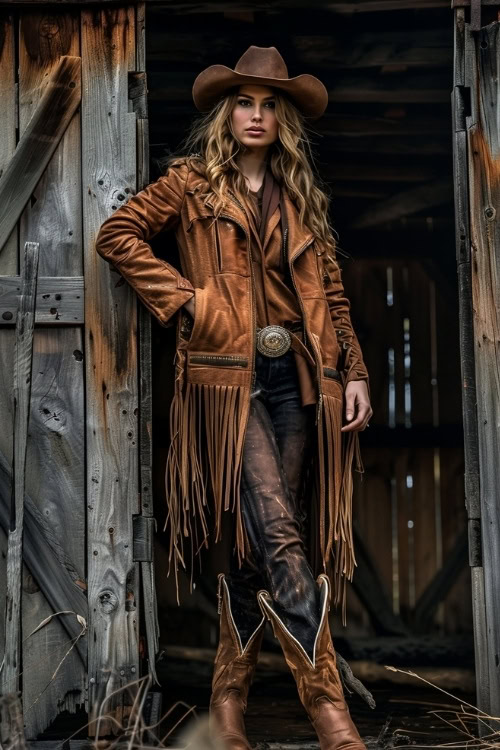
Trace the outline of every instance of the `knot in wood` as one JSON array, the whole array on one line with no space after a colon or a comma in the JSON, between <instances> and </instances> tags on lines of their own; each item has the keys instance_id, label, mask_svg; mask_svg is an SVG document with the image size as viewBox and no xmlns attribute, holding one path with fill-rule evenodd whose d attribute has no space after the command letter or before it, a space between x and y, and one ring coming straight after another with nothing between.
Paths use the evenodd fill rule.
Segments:
<instances>
[{"instance_id":1,"label":"knot in wood","mask_svg":"<svg viewBox=\"0 0 500 750\"><path fill-rule=\"evenodd\" d=\"M118 598L112 590L106 589L101 591L98 597L102 609L105 613L109 613L116 609L118 602Z\"/></svg>"}]
</instances>

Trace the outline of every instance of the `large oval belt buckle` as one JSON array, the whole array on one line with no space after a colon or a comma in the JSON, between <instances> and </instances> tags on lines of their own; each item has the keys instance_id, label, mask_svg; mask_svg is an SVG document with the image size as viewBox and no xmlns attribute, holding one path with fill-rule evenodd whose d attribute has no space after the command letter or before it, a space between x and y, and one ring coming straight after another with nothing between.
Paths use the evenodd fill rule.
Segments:
<instances>
[{"instance_id":1,"label":"large oval belt buckle","mask_svg":"<svg viewBox=\"0 0 500 750\"><path fill-rule=\"evenodd\" d=\"M270 325L257 331L257 337L256 346L258 351L262 354L269 357L277 357L286 353L289 349L291 345L291 336L287 329L277 325Z\"/></svg>"}]
</instances>

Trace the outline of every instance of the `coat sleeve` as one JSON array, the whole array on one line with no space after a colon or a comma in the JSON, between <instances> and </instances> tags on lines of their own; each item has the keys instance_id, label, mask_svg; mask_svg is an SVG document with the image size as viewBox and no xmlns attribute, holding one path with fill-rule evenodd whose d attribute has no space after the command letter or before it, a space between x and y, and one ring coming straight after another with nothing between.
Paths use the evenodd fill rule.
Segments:
<instances>
[{"instance_id":1,"label":"coat sleeve","mask_svg":"<svg viewBox=\"0 0 500 750\"><path fill-rule=\"evenodd\" d=\"M115 267L132 287L145 305L163 326L169 326L171 318L180 307L194 295L194 290L190 282L179 273L173 266L154 255L148 240L163 230L170 230L177 226L184 198L188 172L187 165L171 166L168 173L131 198L128 202L117 210L102 224L96 240L96 251L107 261Z\"/></svg>"},{"instance_id":2,"label":"coat sleeve","mask_svg":"<svg viewBox=\"0 0 500 750\"><path fill-rule=\"evenodd\" d=\"M333 324L335 328L342 355L341 366L345 374L345 382L364 379L368 382L369 378L367 369L364 363L361 348L351 322L349 301L345 295L339 263L329 254L324 260L325 276L325 291Z\"/></svg>"}]
</instances>

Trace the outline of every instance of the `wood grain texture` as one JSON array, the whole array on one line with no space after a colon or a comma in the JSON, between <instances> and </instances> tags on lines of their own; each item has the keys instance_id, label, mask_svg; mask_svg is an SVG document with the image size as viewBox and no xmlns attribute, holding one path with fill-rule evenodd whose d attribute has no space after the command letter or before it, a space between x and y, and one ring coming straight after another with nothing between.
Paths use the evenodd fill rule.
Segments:
<instances>
[{"instance_id":1,"label":"wood grain texture","mask_svg":"<svg viewBox=\"0 0 500 750\"><path fill-rule=\"evenodd\" d=\"M86 290L86 334L87 466L89 640L89 707L92 714L112 691L123 687L138 675L137 567L132 558L132 515L139 513L138 454L138 399L136 298L128 285L117 285L108 265L95 252L94 243L99 227L117 205L136 189L136 116L128 107L128 72L135 70L135 8L108 8L82 10L81 25L84 95L82 103L82 137L84 200L84 247ZM128 698L123 691L106 704L119 723L128 712ZM102 733L116 730L105 722L99 727Z\"/></svg>"},{"instance_id":2,"label":"wood grain texture","mask_svg":"<svg viewBox=\"0 0 500 750\"><path fill-rule=\"evenodd\" d=\"M4 9L0 9L0 30L2 42L0 49L0 98L2 105L0 112L0 131L3 135L0 139L0 180L7 168L16 148L17 106L15 71L15 64L14 22L12 14ZM11 236L6 239L0 258L0 273L7 274L14 274L18 272L18 261L17 228L13 227Z\"/></svg>"},{"instance_id":3,"label":"wood grain texture","mask_svg":"<svg viewBox=\"0 0 500 750\"><path fill-rule=\"evenodd\" d=\"M418 9L444 7L449 7L448 0L354 0L346 3L339 0L331 0L329 7L335 12L346 14L366 13L404 9ZM200 13L199 2L189 2L183 3L178 0L172 0L166 4L165 0L146 0L147 4L158 2L169 7L170 11L185 13ZM268 9L269 4L261 0L257 2L242 1L230 4L231 12L254 12ZM227 0L217 0L203 4L203 13L220 13L226 11L228 7ZM58 0L62 5L78 5L100 3L107 5L119 4L120 0ZM310 7L306 0L279 0L274 2L274 6L278 8L295 8ZM29 4L33 5L44 4L44 0L4 0L5 4ZM495 4L496 0L482 0L483 4ZM460 4L466 5L470 4L470 0L459 0Z\"/></svg>"},{"instance_id":4,"label":"wood grain texture","mask_svg":"<svg viewBox=\"0 0 500 750\"><path fill-rule=\"evenodd\" d=\"M19 227L21 241L35 237L40 243L40 274L52 286L42 291L39 321L54 324L65 321L67 327L56 330L38 326L35 335L32 405L32 427L30 431L27 487L37 510L60 540L63 554L84 584L85 568L84 415L84 354L81 328L83 304L82 214L80 152L80 114L75 110L21 216ZM80 629L75 616L67 615L50 621L45 627L28 638L23 646L23 662L31 677L24 687L25 732L28 738L35 738L64 710L74 713L85 698L85 667L77 648L66 656L69 646L68 622ZM79 13L67 8L62 10L32 9L19 17L19 116L21 137L28 131L40 103L47 95L62 61L70 59L78 74L74 92L80 85ZM43 591L40 583L33 579L34 571L25 571L23 595L23 635L25 639L40 622L53 613L58 594ZM73 609L70 587L58 592L69 597L63 609ZM51 682L56 666L64 658L64 664Z\"/></svg>"},{"instance_id":5,"label":"wood grain texture","mask_svg":"<svg viewBox=\"0 0 500 750\"><path fill-rule=\"evenodd\" d=\"M81 615L86 621L88 617L85 592L86 586L81 570L76 569L73 562L67 555L62 545L64 537L60 529L52 528L50 521L40 511L30 495L25 493L23 556L26 567L23 576L24 590L33 593L41 592L50 604L51 612L71 611L75 612L75 617L64 617L59 620L66 633L66 639L76 639L81 634L82 626L78 621L76 615ZM11 465L3 453L0 453L0 528L6 533L9 526L10 507L9 502L12 478ZM87 657L86 637L82 636L75 645L83 666L86 667ZM55 667L55 654L50 650L48 655L43 653L42 647L42 658L50 659L50 664ZM37 625L42 621L38 620Z\"/></svg>"},{"instance_id":6,"label":"wood grain texture","mask_svg":"<svg viewBox=\"0 0 500 750\"><path fill-rule=\"evenodd\" d=\"M16 111L17 101L15 83L15 47L14 40L15 30L13 16L9 10L4 9L0 11L0 32L1 36L0 55L0 96L2 103L0 110L0 131L3 135L0 139L0 175L4 171L15 150L17 119ZM12 414L11 410L12 396L12 359L14 335L13 331L0 331L0 422L3 426L4 441L12 430ZM7 241L0 256L0 274L18 274L18 240L16 227ZM0 529L0 601L5 603L7 538ZM3 657L5 621L3 615L0 619L0 661ZM10 361L5 373L1 373L6 359ZM11 444L8 449L8 459L10 463L12 449ZM3 378L2 374L9 376L6 383Z\"/></svg>"},{"instance_id":7,"label":"wood grain texture","mask_svg":"<svg viewBox=\"0 0 500 750\"><path fill-rule=\"evenodd\" d=\"M67 56L62 58L51 80L17 146L16 151L4 173L0 183L0 250L5 244L51 157L80 102L81 94L80 69L80 58ZM23 174L23 181L19 180L19 174Z\"/></svg>"},{"instance_id":8,"label":"wood grain texture","mask_svg":"<svg viewBox=\"0 0 500 750\"><path fill-rule=\"evenodd\" d=\"M20 295L20 306L16 327L13 392L14 418L13 493L11 504L8 542L7 569L5 653L5 660L1 676L2 694L16 693L20 686L19 681L21 669L20 656L22 553L25 485L26 479L25 474L30 407L34 320L39 250L38 243L26 243Z\"/></svg>"},{"instance_id":9,"label":"wood grain texture","mask_svg":"<svg viewBox=\"0 0 500 750\"><path fill-rule=\"evenodd\" d=\"M152 383L151 314L142 304L138 308L139 331L140 416L140 477L141 514L153 524L153 481L152 470L153 458L152 435ZM149 183L149 132L147 114L146 45L145 31L146 19L146 7L143 1L136 6L136 63L137 73L144 93L140 97L141 107L133 107L137 115L137 190L143 189ZM151 538L151 557L140 563L142 588L142 606L146 631L145 636L147 645L148 669L154 681L158 682L155 666L155 662L159 647L159 632L158 610L154 572L153 543Z\"/></svg>"},{"instance_id":10,"label":"wood grain texture","mask_svg":"<svg viewBox=\"0 0 500 750\"><path fill-rule=\"evenodd\" d=\"M487 660L489 676L489 706L486 710L493 716L500 716L500 589L498 585L498 571L500 567L500 486L498 480L498 457L500 453L500 361L498 345L500 338L500 225L498 219L500 208L500 184L498 168L498 159L500 155L500 130L496 114L499 103L496 85L500 39L498 24L492 24L481 30L478 39L478 84L472 98L477 98L479 115L477 123L468 128L469 162L469 184L472 252L472 283L479 445L480 486L487 651Z\"/></svg>"},{"instance_id":11,"label":"wood grain texture","mask_svg":"<svg viewBox=\"0 0 500 750\"><path fill-rule=\"evenodd\" d=\"M56 325L78 325L84 323L84 282L82 276L53 276L51 277L39 277L37 288L37 300L35 318L35 324ZM17 316L17 301L20 285L20 276L0 276L0 326L14 324Z\"/></svg>"}]
</instances>

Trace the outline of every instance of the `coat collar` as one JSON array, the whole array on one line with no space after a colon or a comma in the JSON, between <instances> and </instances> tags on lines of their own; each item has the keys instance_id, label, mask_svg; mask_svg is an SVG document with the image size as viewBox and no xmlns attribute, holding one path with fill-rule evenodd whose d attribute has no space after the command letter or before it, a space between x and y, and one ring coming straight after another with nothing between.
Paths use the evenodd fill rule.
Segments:
<instances>
[{"instance_id":1,"label":"coat collar","mask_svg":"<svg viewBox=\"0 0 500 750\"><path fill-rule=\"evenodd\" d=\"M295 259L308 244L313 241L314 235L306 227L301 227L297 209L287 193L283 190L283 197L282 204L283 208L286 212L288 223L288 235L287 239L288 255L290 262L293 262ZM250 235L249 221L245 210L236 197L231 194L222 211L223 215L233 220L244 228ZM270 218L264 244L266 245L280 219L280 211L278 207ZM206 204L213 208L211 204Z\"/></svg>"}]
</instances>

